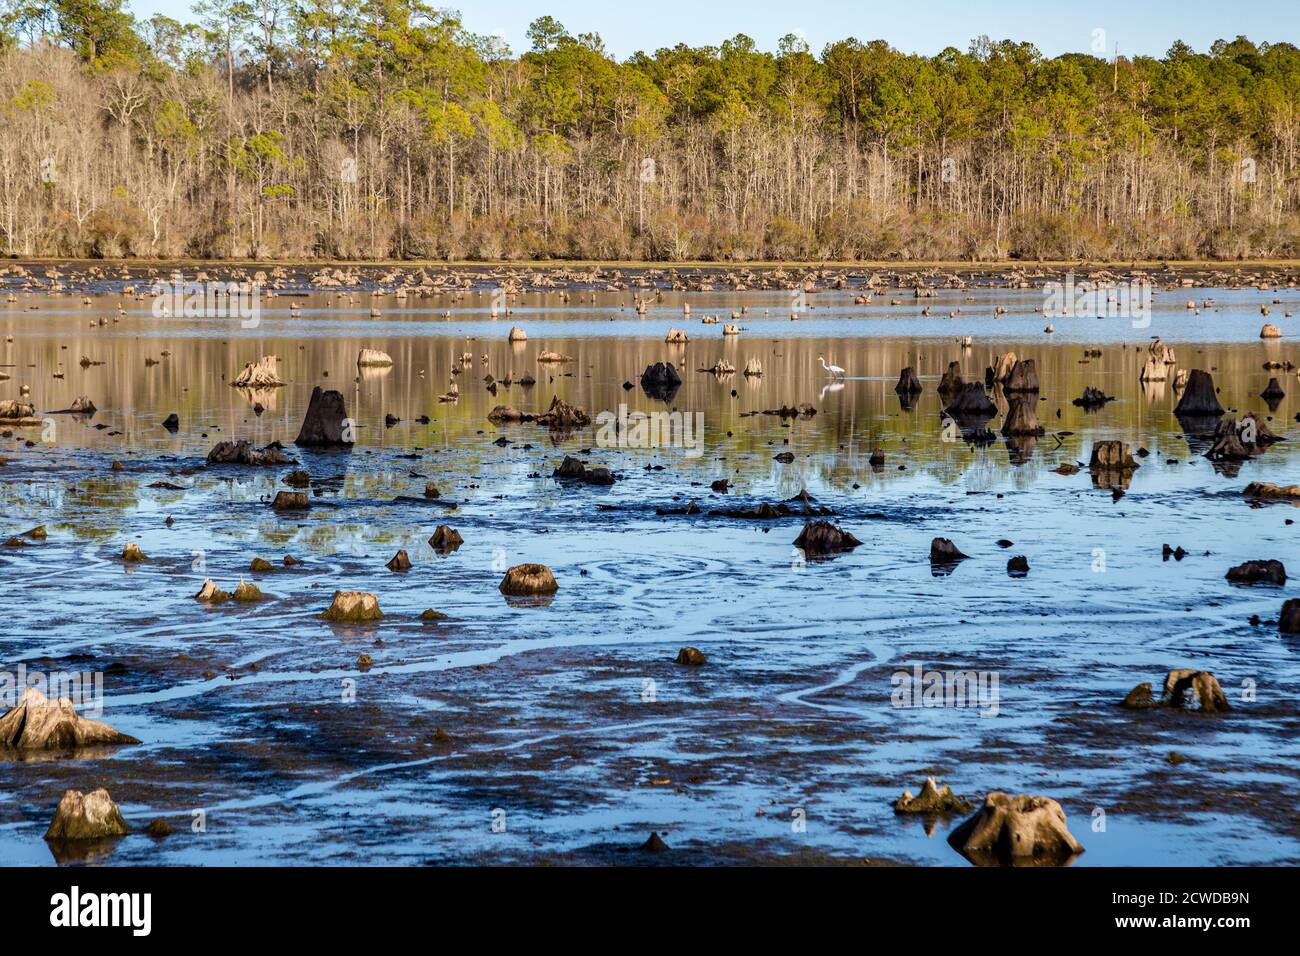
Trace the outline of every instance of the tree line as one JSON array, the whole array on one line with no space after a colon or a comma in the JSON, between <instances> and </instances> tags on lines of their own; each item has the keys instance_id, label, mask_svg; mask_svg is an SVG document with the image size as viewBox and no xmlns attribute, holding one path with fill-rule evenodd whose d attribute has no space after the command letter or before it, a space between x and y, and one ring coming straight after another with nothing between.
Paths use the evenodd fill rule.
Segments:
<instances>
[{"instance_id":1,"label":"tree line","mask_svg":"<svg viewBox=\"0 0 1300 956\"><path fill-rule=\"evenodd\" d=\"M458 13L411 0L200 0L190 24L160 15L139 22L116 0L0 0L0 251L19 256L252 258L720 260L1255 258L1299 256L1300 50L1290 44L1223 39L1201 54L1179 41L1162 58L1072 54L1047 59L1030 44L984 37L932 57L902 53L881 40L844 39L815 53L795 34L765 52L743 33L714 46L666 48L617 60L594 32L574 35L549 16L532 22L522 54L464 28Z\"/></svg>"}]
</instances>

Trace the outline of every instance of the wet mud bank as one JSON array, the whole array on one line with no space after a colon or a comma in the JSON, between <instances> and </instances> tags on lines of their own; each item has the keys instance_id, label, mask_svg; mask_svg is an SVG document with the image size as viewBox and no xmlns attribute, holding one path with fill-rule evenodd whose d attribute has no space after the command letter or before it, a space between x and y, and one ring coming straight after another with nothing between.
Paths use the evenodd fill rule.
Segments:
<instances>
[{"instance_id":1,"label":"wet mud bank","mask_svg":"<svg viewBox=\"0 0 1300 956\"><path fill-rule=\"evenodd\" d=\"M784 278L713 290L673 289L670 270L654 271L664 295L604 272L584 284L521 285L495 317L488 290L396 296L406 271L363 303L311 288L295 310L273 296L257 325L151 314L150 303L100 289L82 298L25 287L4 308L0 393L36 424L0 421L0 571L6 579L0 672L100 675L99 719L140 743L79 751L0 750L0 852L9 863L493 863L966 865L1003 862L947 837L975 815L1036 814L1050 834L1053 806L985 803L989 793L1050 797L1081 849L1070 865L1297 863L1299 637L1282 626L1293 579L1229 570L1269 560L1300 567L1294 501L1300 441L1294 289L1283 271L1166 295L1146 328L1121 318L1060 320L1045 334L1039 288L936 287L937 296L908 297L819 276L812 308L792 321ZM125 836L74 846L44 840L63 793L106 788L129 829ZM1214 674L1229 709L1202 713L1199 700L1160 700L1167 673L1182 668ZM895 813L895 802L933 777L970 811ZM338 392L348 423L299 446L316 390ZM1180 416L1182 370L1209 373L1221 416ZM325 620L339 592L374 595L372 620ZM958 377L978 390L992 413L954 408ZM640 384L656 363L674 365L672 394ZM1153 685L1152 707L1120 706L1141 683ZM247 366L278 381L231 386ZM1262 306L1283 335L1259 339ZM636 415L663 428L649 443ZM1112 401L1075 403L1091 387ZM96 410L63 413L84 395Z\"/></svg>"}]
</instances>

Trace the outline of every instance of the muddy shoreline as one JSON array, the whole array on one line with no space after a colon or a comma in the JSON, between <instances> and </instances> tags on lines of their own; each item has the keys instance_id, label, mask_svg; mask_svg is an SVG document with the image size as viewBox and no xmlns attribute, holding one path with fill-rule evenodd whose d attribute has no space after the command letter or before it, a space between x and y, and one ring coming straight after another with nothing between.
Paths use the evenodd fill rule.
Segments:
<instances>
[{"instance_id":1,"label":"muddy shoreline","mask_svg":"<svg viewBox=\"0 0 1300 956\"><path fill-rule=\"evenodd\" d=\"M1300 280L1300 262L1288 260L1241 262L1013 262L984 263L887 261L866 263L760 262L623 263L619 262L509 262L367 261L113 260L24 259L0 261L0 291L58 294L148 293L140 284L172 280L178 272L186 279L202 278L217 281L255 281L264 289L286 295L326 289L376 292L406 290L417 295L505 286L511 291L549 292L636 289L703 291L734 289L889 289L900 290L1009 287L1032 288L1070 278L1115 282L1149 281L1158 288L1270 286L1293 289Z\"/></svg>"}]
</instances>

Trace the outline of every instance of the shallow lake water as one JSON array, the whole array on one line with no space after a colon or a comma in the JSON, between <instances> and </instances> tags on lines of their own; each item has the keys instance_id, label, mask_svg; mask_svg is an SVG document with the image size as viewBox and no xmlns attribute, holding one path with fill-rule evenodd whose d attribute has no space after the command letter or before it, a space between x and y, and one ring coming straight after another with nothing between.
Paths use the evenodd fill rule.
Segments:
<instances>
[{"instance_id":1,"label":"shallow lake water","mask_svg":"<svg viewBox=\"0 0 1300 956\"><path fill-rule=\"evenodd\" d=\"M142 742L104 754L0 760L0 861L48 866L57 856L42 838L62 790L107 787L135 832L59 861L134 864L893 862L969 866L944 840L959 820L896 817L892 801L933 774L977 804L993 789L1058 799L1085 851L1073 865L1300 863L1300 640L1271 624L1296 586L1233 586L1223 575L1243 560L1275 558L1300 568L1298 508L1283 502L1254 508L1241 491L1251 481L1300 481L1300 378L1265 362L1299 362L1296 289L1187 289L1159 294L1149 326L1123 318L1056 318L1045 335L1041 291L972 287L914 301L903 291L855 306L856 289L816 292L794 322L786 292L667 292L638 316L629 291L524 292L495 320L486 285L424 299L315 293L266 299L256 328L226 319L154 317L150 302L103 287L89 298L22 293L0 306L0 399L29 395L45 425L0 438L0 539L45 524L48 539L0 548L0 654L4 670L102 672L104 720ZM975 443L942 428L937 381L952 360L974 381L1005 351L1037 361L1042 438ZM1173 384L1138 382L1153 335L1175 348L1178 368L1210 370L1230 416L1254 410L1285 440L1232 469L1212 464L1175 418ZM494 405L544 412L554 396L596 413L675 411L703 427L689 447L610 447L595 427L559 435L530 424L490 425ZM1224 715L1119 708L1126 692L1179 666L1213 671L1233 707ZM829 560L807 561L793 543L807 518L745 519L709 513L785 501L805 491L863 544ZM341 390L358 432L352 451L300 450L293 445L314 385ZM968 706L895 706L896 673L978 672L989 694ZM1123 494L1093 484L1087 467L1093 443L1108 438L1148 451ZM205 467L206 452L223 440L282 441L294 467ZM544 562L560 584L549 604L511 604L497 589L506 566ZM386 617L366 626L321 621L335 589L374 591ZM656 361L674 362L685 382L668 403L623 386ZM567 453L616 472L614 486L566 485L549 477ZM312 475L311 510L276 513L269 501L295 466ZM255 604L200 605L193 597L206 577L230 591L243 575L266 594ZM251 392L228 385L246 362L276 354L284 387ZM946 574L933 573L929 545L946 536L971 557ZM914 366L925 389L910 409L893 392L900 368ZM460 550L441 556L426 541L445 522L465 537ZM762 378L698 372L723 358L739 369L760 359ZM1093 413L1071 404L1088 385L1118 399ZM1260 341L1260 305L1272 302L1282 340ZM93 417L48 414L84 394L100 409ZM360 348L389 352L393 367L357 371ZM1289 394L1272 409L1259 395L1273 376ZM802 403L817 413L787 420L761 411ZM653 829L673 850L655 855L637 849ZM673 663L685 645L708 656L702 668ZM177 829L163 840L142 832L158 816ZM483 376L537 379L487 392ZM128 566L118 556L133 541L151 560ZM384 567L400 547L414 566L404 573ZM566 364L537 363L542 348L572 356ZM1011 555L1027 557L1027 577L1006 573ZM453 508L420 501L429 482ZM685 346L662 341L670 326L687 330ZM437 400L456 381L458 402ZM250 573L254 556L275 570Z\"/></svg>"}]
</instances>

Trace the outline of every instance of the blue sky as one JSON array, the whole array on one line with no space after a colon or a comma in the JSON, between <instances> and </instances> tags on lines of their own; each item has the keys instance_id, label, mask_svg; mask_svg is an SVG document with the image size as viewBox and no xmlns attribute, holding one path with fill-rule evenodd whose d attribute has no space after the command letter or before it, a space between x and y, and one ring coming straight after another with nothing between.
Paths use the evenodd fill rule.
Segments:
<instances>
[{"instance_id":1,"label":"blue sky","mask_svg":"<svg viewBox=\"0 0 1300 956\"><path fill-rule=\"evenodd\" d=\"M1203 51L1215 40L1243 34L1256 41L1287 41L1300 45L1300 1L1230 2L1223 0L1092 0L1088 3L1036 2L1029 0L965 3L948 0L855 0L803 0L799 3L726 0L661 0L615 3L592 0L482 0L457 4L433 0L433 5L461 9L466 26L477 33L500 33L516 53L526 48L525 31L529 22L547 13L561 21L571 33L598 32L616 57L686 41L690 45L715 44L741 31L754 38L761 48L774 49L780 36L792 32L804 35L816 53L828 42L850 36L863 40L882 38L903 51L934 54L950 45L965 50L970 40L982 34L1032 42L1049 57L1066 52L1092 52L1102 30L1108 53L1118 45L1122 54L1162 55L1177 38ZM134 13L142 18L159 11L180 20L192 20L189 0L127 0Z\"/></svg>"}]
</instances>

